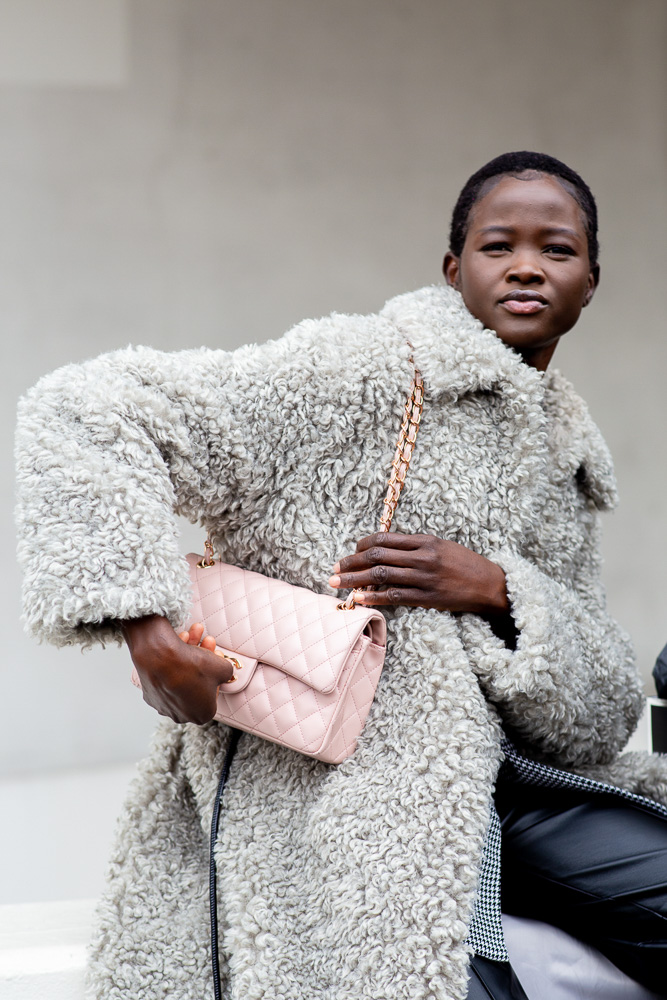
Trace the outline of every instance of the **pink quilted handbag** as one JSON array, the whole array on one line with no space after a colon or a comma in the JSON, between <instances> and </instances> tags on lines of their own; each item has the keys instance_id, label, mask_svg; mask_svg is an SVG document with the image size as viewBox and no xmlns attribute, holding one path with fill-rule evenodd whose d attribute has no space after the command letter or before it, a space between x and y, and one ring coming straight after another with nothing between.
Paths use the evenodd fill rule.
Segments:
<instances>
[{"instance_id":1,"label":"pink quilted handbag","mask_svg":"<svg viewBox=\"0 0 667 1000\"><path fill-rule=\"evenodd\" d=\"M328 763L339 763L353 753L372 703L385 656L386 622L379 610L354 604L354 591L345 602L212 559L212 546L207 538L205 558L192 553L187 556L193 590L193 605L188 622L201 622L234 667L234 678L219 687L215 719L232 727L252 733ZM416 371L401 426L379 530L388 532L412 455L423 404L423 382ZM132 682L141 687L136 669L132 675Z\"/></svg>"}]
</instances>

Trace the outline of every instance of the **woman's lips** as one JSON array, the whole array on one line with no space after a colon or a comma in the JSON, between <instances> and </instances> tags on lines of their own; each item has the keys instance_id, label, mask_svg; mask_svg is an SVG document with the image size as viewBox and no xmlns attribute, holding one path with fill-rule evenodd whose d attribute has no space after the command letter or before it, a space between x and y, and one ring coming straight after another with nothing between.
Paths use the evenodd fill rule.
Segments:
<instances>
[{"instance_id":1,"label":"woman's lips","mask_svg":"<svg viewBox=\"0 0 667 1000\"><path fill-rule=\"evenodd\" d=\"M509 299L499 303L510 312L514 314L534 314L546 308L546 302L534 299L527 300Z\"/></svg>"}]
</instances>

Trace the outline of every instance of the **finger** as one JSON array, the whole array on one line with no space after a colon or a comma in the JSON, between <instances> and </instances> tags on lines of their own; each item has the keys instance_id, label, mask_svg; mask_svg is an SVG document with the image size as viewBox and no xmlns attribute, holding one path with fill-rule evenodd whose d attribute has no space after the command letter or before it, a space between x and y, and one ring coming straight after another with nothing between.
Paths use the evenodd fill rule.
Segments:
<instances>
[{"instance_id":1,"label":"finger","mask_svg":"<svg viewBox=\"0 0 667 1000\"><path fill-rule=\"evenodd\" d=\"M402 588L413 588L423 590L432 587L432 579L425 579L423 570L412 567L399 567L380 564L363 569L358 571L338 574L330 578L329 585L337 589L352 589L364 587L379 587L392 586Z\"/></svg>"},{"instance_id":2,"label":"finger","mask_svg":"<svg viewBox=\"0 0 667 1000\"><path fill-rule=\"evenodd\" d=\"M395 554L401 552L418 551L430 536L416 535L405 535L395 532L390 533L382 532L378 532L361 539L358 543L354 555L344 557L333 566L333 573L338 574L341 568L349 568L349 560L353 560L362 553L368 552L375 553L391 551ZM374 561L383 561L383 558L394 560L388 554L386 557L378 558Z\"/></svg>"},{"instance_id":3,"label":"finger","mask_svg":"<svg viewBox=\"0 0 667 1000\"><path fill-rule=\"evenodd\" d=\"M386 590L381 591L365 592L361 594L355 595L355 601L365 606L395 606L428 607L436 606L429 599L429 595L423 590L415 588L403 588L391 587Z\"/></svg>"},{"instance_id":4,"label":"finger","mask_svg":"<svg viewBox=\"0 0 667 1000\"><path fill-rule=\"evenodd\" d=\"M216 649L215 637L208 635L202 639L200 644L202 648L209 650L213 653Z\"/></svg>"},{"instance_id":5,"label":"finger","mask_svg":"<svg viewBox=\"0 0 667 1000\"><path fill-rule=\"evenodd\" d=\"M375 565L389 565L399 567L412 567L421 561L421 549L394 549L387 546L377 545L342 558L334 568L334 575L363 570Z\"/></svg>"},{"instance_id":6,"label":"finger","mask_svg":"<svg viewBox=\"0 0 667 1000\"><path fill-rule=\"evenodd\" d=\"M190 645L198 645L201 641L204 631L204 625L198 622L190 625L189 630L189 637L188 641Z\"/></svg>"},{"instance_id":7,"label":"finger","mask_svg":"<svg viewBox=\"0 0 667 1000\"><path fill-rule=\"evenodd\" d=\"M406 550L420 548L429 536L418 534L405 534L398 532L377 532L361 539L357 544L357 552L362 551L377 546Z\"/></svg>"},{"instance_id":8,"label":"finger","mask_svg":"<svg viewBox=\"0 0 667 1000\"><path fill-rule=\"evenodd\" d=\"M178 637L185 643L187 644L189 641L189 631L185 630L178 633Z\"/></svg>"}]
</instances>

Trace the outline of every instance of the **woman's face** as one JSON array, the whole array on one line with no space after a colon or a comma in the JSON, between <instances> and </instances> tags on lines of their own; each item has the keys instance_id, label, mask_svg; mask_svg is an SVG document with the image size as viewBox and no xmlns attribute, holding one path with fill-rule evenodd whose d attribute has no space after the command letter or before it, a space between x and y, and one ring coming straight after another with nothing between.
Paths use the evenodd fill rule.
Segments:
<instances>
[{"instance_id":1,"label":"woman's face","mask_svg":"<svg viewBox=\"0 0 667 1000\"><path fill-rule=\"evenodd\" d=\"M504 177L472 207L466 238L461 256L457 257L450 252L446 255L443 268L447 283L459 290L469 311L487 327L495 331L501 340L519 352L527 363L540 370L546 369L560 337L574 326L582 309L591 300L599 275L590 268L587 239L581 207L554 177L544 175L533 179Z\"/></svg>"}]
</instances>

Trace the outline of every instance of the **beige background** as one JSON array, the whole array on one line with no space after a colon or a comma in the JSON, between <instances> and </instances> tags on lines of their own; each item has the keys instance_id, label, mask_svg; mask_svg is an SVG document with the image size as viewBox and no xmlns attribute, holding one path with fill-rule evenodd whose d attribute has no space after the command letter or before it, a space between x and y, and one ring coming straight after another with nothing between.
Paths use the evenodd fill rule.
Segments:
<instances>
[{"instance_id":1,"label":"beige background","mask_svg":"<svg viewBox=\"0 0 667 1000\"><path fill-rule=\"evenodd\" d=\"M598 198L602 222L602 285L593 304L555 358L588 401L616 456L623 506L605 525L606 580L611 608L634 635L645 676L667 638L665 549L667 340L664 328L664 276L667 270L666 206L667 3L655 0L238 0L0 0L0 318L3 348L2 586L6 616L2 664L3 710L0 773L130 760L143 752L155 719L128 683L129 664L123 651L56 651L33 644L19 632L18 576L13 559L11 441L16 397L41 374L61 364L133 342L169 349L196 345L229 346L274 336L305 315L375 310L392 294L438 280L451 206L467 175L498 152L527 147L552 153L582 172ZM198 537L188 530L184 548Z\"/></svg>"}]
</instances>

